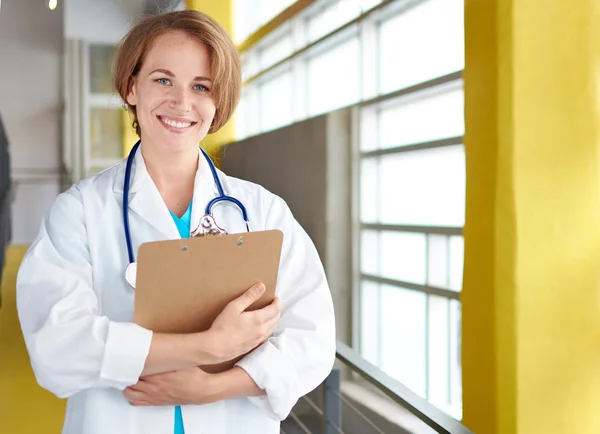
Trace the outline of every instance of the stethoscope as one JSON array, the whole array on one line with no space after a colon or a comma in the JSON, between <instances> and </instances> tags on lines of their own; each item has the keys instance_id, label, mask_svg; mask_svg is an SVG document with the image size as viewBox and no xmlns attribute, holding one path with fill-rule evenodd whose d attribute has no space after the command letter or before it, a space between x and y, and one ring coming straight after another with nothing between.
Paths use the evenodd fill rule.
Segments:
<instances>
[{"instance_id":1,"label":"stethoscope","mask_svg":"<svg viewBox=\"0 0 600 434\"><path fill-rule=\"evenodd\" d=\"M237 199L225 194L220 180L215 167L211 159L203 149L200 149L210 168L216 188L218 192L218 196L209 201L205 210L205 215L201 217L198 226L189 236L196 237L227 234L228 233L217 225L212 212L215 205L221 202L229 202L234 204L240 209L243 218L245 222L247 231L249 232L249 220L245 206ZM130 151L127 161L124 180L123 195L123 203L122 207L125 238L127 246L129 263L125 272L125 279L130 286L135 289L137 266L134 256L129 221L129 192L132 167L136 151L138 150L141 141L138 141Z\"/></svg>"}]
</instances>

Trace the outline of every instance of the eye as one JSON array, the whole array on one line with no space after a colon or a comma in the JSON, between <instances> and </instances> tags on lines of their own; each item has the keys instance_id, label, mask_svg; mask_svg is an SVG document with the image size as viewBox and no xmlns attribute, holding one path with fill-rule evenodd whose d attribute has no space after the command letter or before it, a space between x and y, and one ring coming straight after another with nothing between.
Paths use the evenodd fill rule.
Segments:
<instances>
[{"instance_id":1,"label":"eye","mask_svg":"<svg viewBox=\"0 0 600 434\"><path fill-rule=\"evenodd\" d=\"M208 92L209 90L206 86L199 84L195 84L197 85L194 85L193 89L202 92Z\"/></svg>"},{"instance_id":2,"label":"eye","mask_svg":"<svg viewBox=\"0 0 600 434\"><path fill-rule=\"evenodd\" d=\"M169 85L171 81L165 78L160 78L156 80L157 83L165 85Z\"/></svg>"}]
</instances>

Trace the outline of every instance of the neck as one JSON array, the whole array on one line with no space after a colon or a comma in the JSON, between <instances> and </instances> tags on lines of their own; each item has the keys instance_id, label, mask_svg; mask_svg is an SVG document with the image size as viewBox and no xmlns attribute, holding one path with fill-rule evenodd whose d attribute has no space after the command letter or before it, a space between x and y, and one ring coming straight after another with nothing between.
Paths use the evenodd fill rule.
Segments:
<instances>
[{"instance_id":1,"label":"neck","mask_svg":"<svg viewBox=\"0 0 600 434\"><path fill-rule=\"evenodd\" d=\"M192 198L193 194L195 178L198 167L198 149L194 147L188 151L180 153L173 153L161 152L150 144L146 145L142 145L142 154L148 173L159 191L169 209L179 215L182 209L186 208Z\"/></svg>"}]
</instances>

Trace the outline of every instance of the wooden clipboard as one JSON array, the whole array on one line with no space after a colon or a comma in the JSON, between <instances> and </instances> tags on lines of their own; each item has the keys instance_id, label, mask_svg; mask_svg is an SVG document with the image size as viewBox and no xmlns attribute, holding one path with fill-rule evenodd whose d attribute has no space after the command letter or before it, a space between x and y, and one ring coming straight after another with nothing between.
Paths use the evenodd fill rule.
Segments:
<instances>
[{"instance_id":1,"label":"wooden clipboard","mask_svg":"<svg viewBox=\"0 0 600 434\"><path fill-rule=\"evenodd\" d=\"M164 333L194 333L208 330L218 315L229 302L241 295L255 283L263 283L267 290L248 310L258 309L271 303L274 298L284 234L278 230L263 231L143 243L139 248L134 309L134 323L153 331ZM202 366L208 372L221 372L231 368L241 357L218 365Z\"/></svg>"}]
</instances>

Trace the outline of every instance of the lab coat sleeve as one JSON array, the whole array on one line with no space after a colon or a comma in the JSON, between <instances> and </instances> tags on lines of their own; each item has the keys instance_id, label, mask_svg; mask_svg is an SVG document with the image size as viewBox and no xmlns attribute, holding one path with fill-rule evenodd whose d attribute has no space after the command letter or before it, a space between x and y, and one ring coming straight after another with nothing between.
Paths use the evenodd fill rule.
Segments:
<instances>
[{"instance_id":1,"label":"lab coat sleeve","mask_svg":"<svg viewBox=\"0 0 600 434\"><path fill-rule=\"evenodd\" d=\"M273 419L284 420L300 397L313 390L324 381L332 369L335 358L336 338L333 302L322 264L312 241L293 217L285 202L276 196L267 219L267 229L282 229L284 238L276 292L281 301L281 317L279 325L269 340L239 361L236 365L244 369L259 387L266 391L266 395L259 397L249 397L250 401L263 410Z\"/></svg>"},{"instance_id":2,"label":"lab coat sleeve","mask_svg":"<svg viewBox=\"0 0 600 434\"><path fill-rule=\"evenodd\" d=\"M92 288L92 266L88 246L83 206L79 191L73 188L59 196L44 217L39 234L23 259L17 278L17 307L22 330L34 373L39 384L59 397L64 398L86 389L109 387L121 389L136 383L142 371L149 350L152 332L131 323L118 323L100 315L97 295Z\"/></svg>"}]
</instances>

